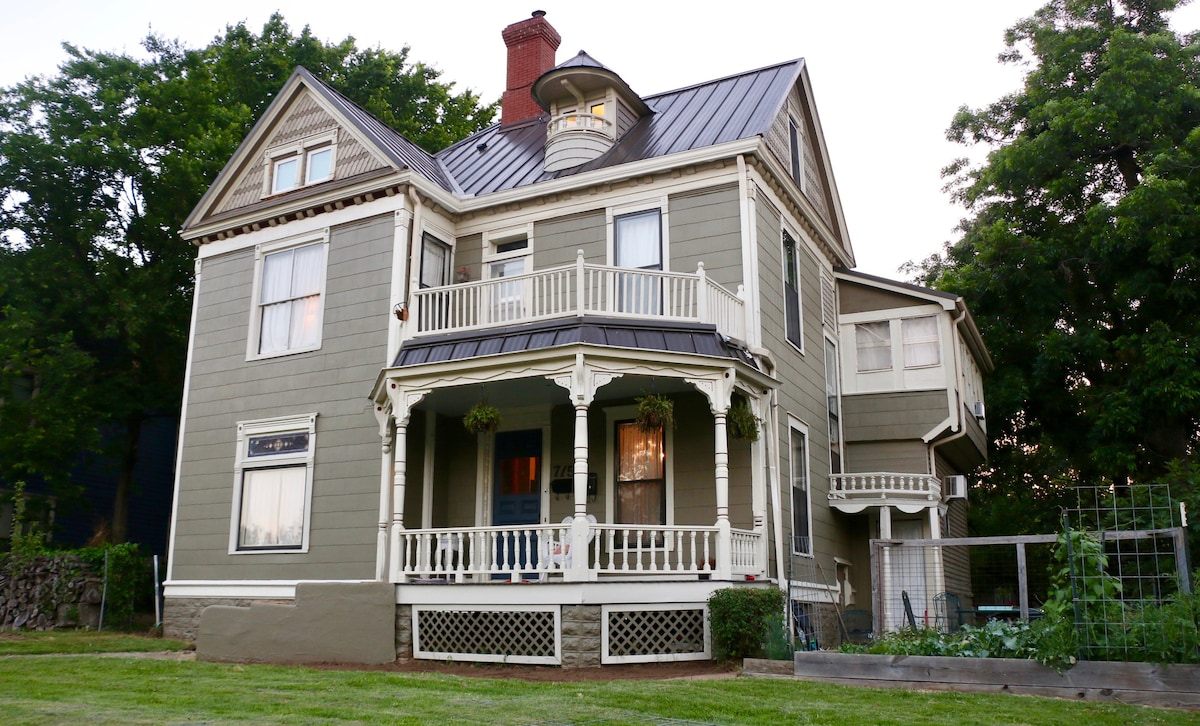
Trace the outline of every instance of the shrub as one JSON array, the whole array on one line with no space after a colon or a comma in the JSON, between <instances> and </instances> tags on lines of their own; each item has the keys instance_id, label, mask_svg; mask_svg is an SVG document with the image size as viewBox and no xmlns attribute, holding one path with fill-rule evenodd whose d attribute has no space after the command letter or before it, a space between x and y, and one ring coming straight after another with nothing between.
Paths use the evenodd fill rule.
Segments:
<instances>
[{"instance_id":1,"label":"shrub","mask_svg":"<svg viewBox=\"0 0 1200 726\"><path fill-rule=\"evenodd\" d=\"M782 628L783 592L774 588L726 588L714 592L709 598L708 603L715 658L722 661L752 657L760 657L765 652L768 633L771 632L772 622L778 620Z\"/></svg>"}]
</instances>

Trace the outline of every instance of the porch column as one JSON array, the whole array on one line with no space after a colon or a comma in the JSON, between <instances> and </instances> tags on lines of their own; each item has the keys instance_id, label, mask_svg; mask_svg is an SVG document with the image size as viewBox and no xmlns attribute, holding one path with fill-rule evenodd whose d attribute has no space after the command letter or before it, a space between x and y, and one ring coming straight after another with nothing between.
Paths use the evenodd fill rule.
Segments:
<instances>
[{"instance_id":1,"label":"porch column","mask_svg":"<svg viewBox=\"0 0 1200 726\"><path fill-rule=\"evenodd\" d=\"M403 582L404 561L405 551L403 539L405 504L405 493L407 470L407 430L412 410L428 393L429 389L421 390L404 389L394 382L389 382L386 390L395 424L393 451L391 462L391 512L390 535L390 582Z\"/></svg>"},{"instance_id":2,"label":"porch column","mask_svg":"<svg viewBox=\"0 0 1200 726\"><path fill-rule=\"evenodd\" d=\"M408 416L403 421L397 420L395 430L395 447L398 453L393 457L392 498L391 546L392 582L402 582L402 547L401 538L404 528L404 501L406 481L406 453Z\"/></svg>"},{"instance_id":3,"label":"porch column","mask_svg":"<svg viewBox=\"0 0 1200 726\"><path fill-rule=\"evenodd\" d=\"M588 559L588 531L590 524L586 517L587 511L588 457L589 452L587 419L589 407L587 403L575 403L575 413L573 473L574 505L574 516L571 532L571 570L564 572L564 581L584 581L590 579L591 571Z\"/></svg>"},{"instance_id":4,"label":"porch column","mask_svg":"<svg viewBox=\"0 0 1200 726\"><path fill-rule=\"evenodd\" d=\"M715 477L717 522L717 579L728 580L732 578L732 537L729 516L729 481L726 414L725 410L714 411Z\"/></svg>"},{"instance_id":5,"label":"porch column","mask_svg":"<svg viewBox=\"0 0 1200 726\"><path fill-rule=\"evenodd\" d=\"M388 527L393 509L392 496L392 479L395 461L391 411L380 405L376 407L376 416L379 422L382 442L380 493L375 580L381 582L387 582L389 571Z\"/></svg>"},{"instance_id":6,"label":"porch column","mask_svg":"<svg viewBox=\"0 0 1200 726\"><path fill-rule=\"evenodd\" d=\"M928 596L932 601L932 593L946 592L944 567L943 548L935 546L932 550L932 559L934 587ZM944 536L941 530L941 519L939 507L933 506L928 509L929 515L929 523L930 539L940 539Z\"/></svg>"}]
</instances>

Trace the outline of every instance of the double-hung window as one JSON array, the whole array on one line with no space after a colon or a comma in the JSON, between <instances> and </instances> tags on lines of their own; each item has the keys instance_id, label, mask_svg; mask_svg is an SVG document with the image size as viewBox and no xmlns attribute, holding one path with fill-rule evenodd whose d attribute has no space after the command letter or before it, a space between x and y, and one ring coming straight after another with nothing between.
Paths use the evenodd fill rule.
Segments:
<instances>
[{"instance_id":1,"label":"double-hung window","mask_svg":"<svg viewBox=\"0 0 1200 726\"><path fill-rule=\"evenodd\" d=\"M905 368L913 368L939 365L940 361L940 346L936 316L925 316L914 318L909 318L901 320L904 362Z\"/></svg>"},{"instance_id":2,"label":"double-hung window","mask_svg":"<svg viewBox=\"0 0 1200 726\"><path fill-rule=\"evenodd\" d=\"M258 248L256 252L255 302L253 307L248 355L250 359L316 350L321 346L326 272L326 242L322 240L280 247Z\"/></svg>"},{"instance_id":3,"label":"double-hung window","mask_svg":"<svg viewBox=\"0 0 1200 726\"><path fill-rule=\"evenodd\" d=\"M830 472L835 474L842 473L842 454L840 420L840 379L837 367L837 351L836 346L832 340L825 338L826 395L829 433L830 463Z\"/></svg>"},{"instance_id":4,"label":"double-hung window","mask_svg":"<svg viewBox=\"0 0 1200 726\"><path fill-rule=\"evenodd\" d=\"M328 132L267 150L265 155L266 167L263 190L263 196L278 194L297 188L322 182L333 178L336 152L336 132Z\"/></svg>"},{"instance_id":5,"label":"double-hung window","mask_svg":"<svg viewBox=\"0 0 1200 726\"><path fill-rule=\"evenodd\" d=\"M620 272L617 276L617 312L639 315L662 315L662 278L650 271L663 271L662 211L656 208L613 217L614 264L618 267L635 269L648 272Z\"/></svg>"},{"instance_id":6,"label":"double-hung window","mask_svg":"<svg viewBox=\"0 0 1200 726\"><path fill-rule=\"evenodd\" d=\"M891 349L891 327L888 321L855 324L855 337L857 368L859 372L891 370L892 366Z\"/></svg>"},{"instance_id":7,"label":"double-hung window","mask_svg":"<svg viewBox=\"0 0 1200 726\"><path fill-rule=\"evenodd\" d=\"M666 525L666 469L664 433L662 426L644 430L636 421L621 421L616 423L615 436L615 488L614 497L616 522L621 524Z\"/></svg>"},{"instance_id":8,"label":"double-hung window","mask_svg":"<svg viewBox=\"0 0 1200 726\"><path fill-rule=\"evenodd\" d=\"M533 231L531 225L525 230L505 235L489 236L485 239L484 261L487 279L491 280L485 302L484 318L493 323L517 322L526 318L532 300L531 281L523 276L530 272L532 247L529 232Z\"/></svg>"},{"instance_id":9,"label":"double-hung window","mask_svg":"<svg viewBox=\"0 0 1200 726\"><path fill-rule=\"evenodd\" d=\"M233 511L230 552L307 551L314 452L316 444L315 427L316 414L301 415L238 423L238 428Z\"/></svg>"},{"instance_id":10,"label":"double-hung window","mask_svg":"<svg viewBox=\"0 0 1200 726\"><path fill-rule=\"evenodd\" d=\"M784 230L783 236L784 270L784 298L787 340L803 352L801 309L800 301L799 254L796 243L790 234Z\"/></svg>"},{"instance_id":11,"label":"double-hung window","mask_svg":"<svg viewBox=\"0 0 1200 726\"><path fill-rule=\"evenodd\" d=\"M793 554L812 555L810 503L810 490L808 478L808 436L806 426L795 421L790 421L789 426L790 452L789 461L791 484L793 525L792 530L792 550Z\"/></svg>"}]
</instances>

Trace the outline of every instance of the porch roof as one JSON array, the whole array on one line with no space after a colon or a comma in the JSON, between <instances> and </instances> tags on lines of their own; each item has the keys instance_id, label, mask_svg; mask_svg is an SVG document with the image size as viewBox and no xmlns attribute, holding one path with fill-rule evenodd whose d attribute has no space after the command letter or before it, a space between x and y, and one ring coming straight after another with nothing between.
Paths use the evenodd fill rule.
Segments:
<instances>
[{"instance_id":1,"label":"porch roof","mask_svg":"<svg viewBox=\"0 0 1200 726\"><path fill-rule=\"evenodd\" d=\"M712 324L666 321L642 322L634 320L583 316L410 339L403 344L393 365L399 367L545 349L574 344L582 344L703 355L737 360L757 370L759 366L746 350L733 344L720 334Z\"/></svg>"}]
</instances>

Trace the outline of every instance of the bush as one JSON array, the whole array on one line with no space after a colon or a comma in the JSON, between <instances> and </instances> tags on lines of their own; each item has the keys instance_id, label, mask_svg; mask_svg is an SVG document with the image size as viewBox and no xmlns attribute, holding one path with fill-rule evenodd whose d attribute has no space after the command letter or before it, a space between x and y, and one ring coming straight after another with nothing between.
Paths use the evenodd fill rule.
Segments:
<instances>
[{"instance_id":1,"label":"bush","mask_svg":"<svg viewBox=\"0 0 1200 726\"><path fill-rule=\"evenodd\" d=\"M766 649L766 641L775 620L782 624L783 612L783 592L774 588L726 588L714 592L708 600L715 659L723 661L752 657L761 657Z\"/></svg>"}]
</instances>

